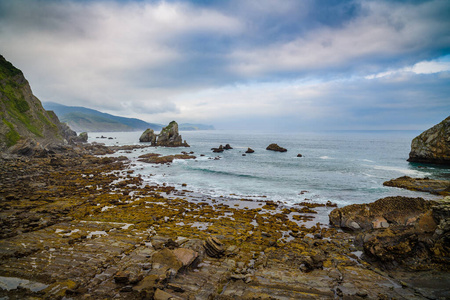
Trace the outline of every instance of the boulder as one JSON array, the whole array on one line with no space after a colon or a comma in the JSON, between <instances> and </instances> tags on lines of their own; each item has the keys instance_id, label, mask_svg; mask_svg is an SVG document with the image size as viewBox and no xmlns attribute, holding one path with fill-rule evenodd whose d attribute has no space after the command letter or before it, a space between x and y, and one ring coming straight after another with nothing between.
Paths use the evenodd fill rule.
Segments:
<instances>
[{"instance_id":1,"label":"boulder","mask_svg":"<svg viewBox=\"0 0 450 300\"><path fill-rule=\"evenodd\" d=\"M139 140L141 142L151 143L152 146L156 145L156 143L157 135L155 134L153 129L148 128L148 129L145 130L140 137Z\"/></svg>"},{"instance_id":2,"label":"boulder","mask_svg":"<svg viewBox=\"0 0 450 300\"><path fill-rule=\"evenodd\" d=\"M265 149L268 150L280 152L287 152L287 149L284 148L274 143L271 144Z\"/></svg>"},{"instance_id":3,"label":"boulder","mask_svg":"<svg viewBox=\"0 0 450 300\"><path fill-rule=\"evenodd\" d=\"M450 165L450 116L440 123L425 131L411 141L411 150L408 161L411 162L430 163Z\"/></svg>"},{"instance_id":4,"label":"boulder","mask_svg":"<svg viewBox=\"0 0 450 300\"><path fill-rule=\"evenodd\" d=\"M229 145L231 144L226 144L224 148L222 149L227 150L229 150L234 149Z\"/></svg>"},{"instance_id":5,"label":"boulder","mask_svg":"<svg viewBox=\"0 0 450 300\"><path fill-rule=\"evenodd\" d=\"M163 128L157 137L156 144L156 146L173 147L189 147L189 146L186 141L183 142L181 136L178 131L178 126L177 122L173 121L168 124L170 125Z\"/></svg>"},{"instance_id":6,"label":"boulder","mask_svg":"<svg viewBox=\"0 0 450 300\"><path fill-rule=\"evenodd\" d=\"M250 148L249 147L245 153L253 153L256 152L252 149Z\"/></svg>"},{"instance_id":7,"label":"boulder","mask_svg":"<svg viewBox=\"0 0 450 300\"><path fill-rule=\"evenodd\" d=\"M303 155L301 154L297 154L297 157L303 157Z\"/></svg>"},{"instance_id":8,"label":"boulder","mask_svg":"<svg viewBox=\"0 0 450 300\"><path fill-rule=\"evenodd\" d=\"M436 202L432 201L428 201L421 198L395 197L387 197L368 204L356 204L334 209L329 215L330 224L343 229L354 231L388 227L391 225L412 225L418 218L422 214L431 208Z\"/></svg>"}]
</instances>

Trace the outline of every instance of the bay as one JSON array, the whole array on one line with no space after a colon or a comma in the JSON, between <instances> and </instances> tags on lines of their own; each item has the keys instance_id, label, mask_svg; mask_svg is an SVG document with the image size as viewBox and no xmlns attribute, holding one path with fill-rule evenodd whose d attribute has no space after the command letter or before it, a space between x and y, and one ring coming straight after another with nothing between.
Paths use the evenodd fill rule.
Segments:
<instances>
[{"instance_id":1,"label":"bay","mask_svg":"<svg viewBox=\"0 0 450 300\"><path fill-rule=\"evenodd\" d=\"M166 148L162 147L138 149L128 153L121 151L114 155L126 155L132 162L132 169L143 177L146 183L170 184L179 189L186 189L181 185L186 184L188 189L208 196L280 201L288 205L304 201L323 203L330 201L342 206L357 203L368 203L387 196L398 196L423 197L427 199L434 199L438 197L424 193L383 186L383 182L400 176L427 177L438 179L450 179L450 169L441 166L410 163L406 161L410 148L411 141L420 131L341 131L308 133L227 131L215 130L213 131L192 131L180 132L181 136L192 146L188 148ZM90 133L89 142L102 142L108 145L128 145L139 144L140 132L113 133ZM159 153L163 155L176 154L182 151L193 152L198 158L194 160L176 160L170 165L155 165L138 162L137 156L150 152ZM282 153L265 150L270 143L276 143L289 151ZM221 153L213 153L210 148L229 144L234 148ZM249 146L255 153L243 155ZM105 136L113 139L105 139L100 136Z\"/></svg>"}]
</instances>

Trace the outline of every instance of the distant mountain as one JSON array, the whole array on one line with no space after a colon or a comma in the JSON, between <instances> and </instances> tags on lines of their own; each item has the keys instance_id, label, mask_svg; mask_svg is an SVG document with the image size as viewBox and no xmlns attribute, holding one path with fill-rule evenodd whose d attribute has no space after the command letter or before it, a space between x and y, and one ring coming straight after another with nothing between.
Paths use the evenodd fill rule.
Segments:
<instances>
[{"instance_id":1,"label":"distant mountain","mask_svg":"<svg viewBox=\"0 0 450 300\"><path fill-rule=\"evenodd\" d=\"M150 128L156 131L160 131L164 126L164 125L146 122L141 119L121 117L101 112L96 110L83 107L71 106L67 106L51 102L44 102L43 105L46 110L53 111L57 115L61 122L67 123L75 132L97 132L110 131L114 132L125 131L138 131ZM210 130L215 128L213 126L201 124L179 124L179 130Z\"/></svg>"},{"instance_id":2,"label":"distant mountain","mask_svg":"<svg viewBox=\"0 0 450 300\"><path fill-rule=\"evenodd\" d=\"M148 123L135 118L130 118L120 117L83 107L71 106L67 106L51 102L44 102L43 105L46 110L54 111L60 120L60 121L68 124L75 132L84 132L82 131L91 132L96 131L100 132L105 131L133 131L144 130L148 128L151 128L155 130L160 130L163 126L159 124Z\"/></svg>"},{"instance_id":3,"label":"distant mountain","mask_svg":"<svg viewBox=\"0 0 450 300\"><path fill-rule=\"evenodd\" d=\"M199 124L183 123L179 125L179 130L182 131L188 131L205 130L215 130L214 126L210 125Z\"/></svg>"}]
</instances>

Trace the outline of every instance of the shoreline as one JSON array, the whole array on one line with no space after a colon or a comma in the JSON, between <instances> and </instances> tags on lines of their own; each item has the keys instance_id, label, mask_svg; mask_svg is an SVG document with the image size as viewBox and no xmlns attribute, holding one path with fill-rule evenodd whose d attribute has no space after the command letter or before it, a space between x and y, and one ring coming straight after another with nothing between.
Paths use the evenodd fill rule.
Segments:
<instances>
[{"instance_id":1,"label":"shoreline","mask_svg":"<svg viewBox=\"0 0 450 300\"><path fill-rule=\"evenodd\" d=\"M214 198L196 193L176 190L171 186L143 185L143 180L127 167L128 162L122 158L96 157L85 153L98 154L107 150L99 146L90 146L76 155L63 153L44 158L20 158L16 160L3 160L1 196L2 237L0 241L0 277L19 278L45 284L44 288L37 291L29 288L0 289L0 296L21 297L85 299L89 298L154 299L165 293L181 299L229 299L233 297L248 299L259 297L322 299L391 297L414 299L426 299L430 292L442 292L440 288L428 289L425 285L413 286L406 283L410 275L403 274L392 277L359 257L361 249L354 245L355 235L329 226L320 220L308 218L328 211L332 207L289 207L273 202L230 200L225 197ZM431 270L421 274L430 281L434 278ZM449 273L441 272L443 285L450 277ZM172 256L181 252L183 257L176 260ZM212 250L204 245L212 245Z\"/></svg>"}]
</instances>

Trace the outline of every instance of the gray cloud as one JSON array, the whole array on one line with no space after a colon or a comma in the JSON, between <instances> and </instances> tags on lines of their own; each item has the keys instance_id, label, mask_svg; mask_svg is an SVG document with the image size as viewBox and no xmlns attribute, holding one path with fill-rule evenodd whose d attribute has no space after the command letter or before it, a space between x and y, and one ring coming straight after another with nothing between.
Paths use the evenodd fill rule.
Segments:
<instances>
[{"instance_id":1,"label":"gray cloud","mask_svg":"<svg viewBox=\"0 0 450 300\"><path fill-rule=\"evenodd\" d=\"M420 61L433 59L450 53L450 3L444 0L424 1L324 1L264 0L200 2L164 1L48 1L28 0L0 1L0 52L25 72L35 93L43 100L90 107L121 115L142 118L150 122L166 122L172 119L225 124L227 119L250 120L259 125L258 118L274 118L279 123L315 124L321 120L323 126L338 126L340 117L342 126L376 127L385 125L375 120L402 110L411 118L417 117L414 111L425 111L427 120L435 118L448 98L448 77L400 73L394 76L369 80L363 76L410 67ZM401 118L404 124L418 123L406 117ZM389 122L401 128L400 122Z\"/></svg>"}]
</instances>

